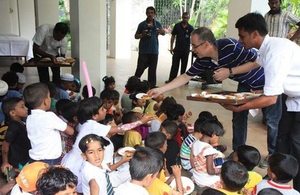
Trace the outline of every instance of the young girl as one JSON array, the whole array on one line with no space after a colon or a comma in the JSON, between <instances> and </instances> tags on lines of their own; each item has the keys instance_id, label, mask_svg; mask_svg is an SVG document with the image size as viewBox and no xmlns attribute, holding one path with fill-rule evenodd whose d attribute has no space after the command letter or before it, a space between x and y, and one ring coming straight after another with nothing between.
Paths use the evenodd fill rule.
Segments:
<instances>
[{"instance_id":1,"label":"young girl","mask_svg":"<svg viewBox=\"0 0 300 195\"><path fill-rule=\"evenodd\" d=\"M110 143L104 138L94 134L90 134L85 136L81 139L79 143L79 147L82 153L82 155L85 161L81 167L82 185L83 194L86 195L90 194L93 195L109 195L113 194L113 189L108 176L107 172L108 168L104 162L103 164L104 154L104 147Z\"/></svg>"},{"instance_id":2,"label":"young girl","mask_svg":"<svg viewBox=\"0 0 300 195\"><path fill-rule=\"evenodd\" d=\"M147 122L153 118L148 116L144 116L141 120L134 123L127 124L120 126L113 126L100 124L99 121L103 120L106 114L106 110L103 105L99 97L93 96L95 97L88 98L81 101L78 110L77 115L79 123L80 123L77 127L78 134L75 142L72 149L69 153L65 155L62 161L63 165L71 170L75 175L80 176L79 170L83 161L81 157L81 153L78 146L80 140L86 135L90 134L94 134L105 137L105 139L109 140L108 136L128 130ZM112 164L113 160L113 153L114 151L113 144L110 144L105 151L105 157L104 161L110 165L110 169L113 170L117 169L117 167L123 164L130 159L124 158L115 164ZM81 193L81 182L79 177L77 189Z\"/></svg>"},{"instance_id":3,"label":"young girl","mask_svg":"<svg viewBox=\"0 0 300 195\"><path fill-rule=\"evenodd\" d=\"M135 109L137 107L141 108L142 112L143 113L144 113L146 102L146 98L143 98L143 96L149 96L145 93L135 92L137 93L133 93L130 95L130 99L132 99L132 109Z\"/></svg>"},{"instance_id":4,"label":"young girl","mask_svg":"<svg viewBox=\"0 0 300 195\"><path fill-rule=\"evenodd\" d=\"M121 102L121 107L123 108L123 112L125 113L130 111L132 108L132 102L129 96L136 91L137 91L137 87L141 81L140 80L138 77L134 76L133 76L129 78L125 86L125 90L123 94L122 93Z\"/></svg>"},{"instance_id":5,"label":"young girl","mask_svg":"<svg viewBox=\"0 0 300 195\"><path fill-rule=\"evenodd\" d=\"M106 76L102 78L103 83L104 81L105 87L104 85L104 90L108 90L106 89L110 90L114 90L115 88L115 81L114 77L110 76L111 77Z\"/></svg>"},{"instance_id":6,"label":"young girl","mask_svg":"<svg viewBox=\"0 0 300 195\"><path fill-rule=\"evenodd\" d=\"M219 178L220 171L220 167L221 163L219 163L224 157L224 155L213 147L213 146L208 143L217 136L221 136L225 133L220 122L215 119L205 121L200 130L202 137L193 144L191 151L191 165L193 169L191 170L194 179L197 185L201 187L205 186L215 188L220 187L220 176Z\"/></svg>"}]
</instances>

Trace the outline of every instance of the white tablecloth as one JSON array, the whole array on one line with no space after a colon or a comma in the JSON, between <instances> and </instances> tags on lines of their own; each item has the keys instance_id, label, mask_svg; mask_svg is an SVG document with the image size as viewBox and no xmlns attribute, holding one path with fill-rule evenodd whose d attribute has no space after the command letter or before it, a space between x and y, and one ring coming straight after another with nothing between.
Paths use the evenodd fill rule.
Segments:
<instances>
[{"instance_id":1,"label":"white tablecloth","mask_svg":"<svg viewBox=\"0 0 300 195\"><path fill-rule=\"evenodd\" d=\"M29 40L18 36L16 35L1 35L0 33L0 56L23 56L28 58L32 57L32 48Z\"/></svg>"}]
</instances>

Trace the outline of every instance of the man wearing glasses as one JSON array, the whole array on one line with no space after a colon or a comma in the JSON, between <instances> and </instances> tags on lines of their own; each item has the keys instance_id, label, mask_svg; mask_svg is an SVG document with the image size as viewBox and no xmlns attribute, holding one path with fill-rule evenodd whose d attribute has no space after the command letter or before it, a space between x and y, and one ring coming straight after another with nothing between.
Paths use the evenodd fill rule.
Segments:
<instances>
[{"instance_id":1,"label":"man wearing glasses","mask_svg":"<svg viewBox=\"0 0 300 195\"><path fill-rule=\"evenodd\" d=\"M265 82L263 68L258 67L246 73L242 74L234 75L232 69L247 63L253 63L257 57L256 51L251 49L247 50L236 39L227 38L216 40L211 30L205 27L201 27L193 31L191 37L192 50L197 56L197 58L189 70L175 79L171 82L159 88L154 89L149 92L149 95L154 96L165 92L183 85L196 75L198 75L208 70L214 71L214 80L221 81L229 77L238 82L238 92L245 92L253 90L262 90ZM245 144L247 136L247 131L248 109L241 112L233 112L233 138L232 149L236 150L238 146ZM269 107L264 108L263 111L266 117L266 121L268 128L268 148L269 152L273 153L276 145L276 138L280 116L280 113L276 112L278 108L274 105Z\"/></svg>"}]
</instances>

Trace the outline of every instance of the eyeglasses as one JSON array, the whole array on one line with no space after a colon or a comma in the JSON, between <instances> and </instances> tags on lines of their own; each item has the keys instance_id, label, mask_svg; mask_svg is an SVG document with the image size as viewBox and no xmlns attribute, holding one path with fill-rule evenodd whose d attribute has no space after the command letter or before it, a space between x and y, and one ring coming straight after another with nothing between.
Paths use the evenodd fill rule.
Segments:
<instances>
[{"instance_id":1,"label":"eyeglasses","mask_svg":"<svg viewBox=\"0 0 300 195\"><path fill-rule=\"evenodd\" d=\"M197 45L192 45L192 49L197 49L197 48L205 43L205 41Z\"/></svg>"}]
</instances>

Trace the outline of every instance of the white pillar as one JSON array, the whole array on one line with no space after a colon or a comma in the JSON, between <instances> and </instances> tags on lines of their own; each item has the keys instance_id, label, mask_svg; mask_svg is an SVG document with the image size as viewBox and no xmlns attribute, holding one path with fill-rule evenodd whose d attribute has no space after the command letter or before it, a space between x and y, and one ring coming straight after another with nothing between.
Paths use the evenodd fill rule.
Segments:
<instances>
[{"instance_id":1,"label":"white pillar","mask_svg":"<svg viewBox=\"0 0 300 195\"><path fill-rule=\"evenodd\" d=\"M227 35L225 36L229 37L238 38L238 32L236 28L235 29L235 24L238 19L244 15L250 12L258 12L262 14L263 16L268 10L269 12L268 0L230 0L228 8L228 18Z\"/></svg>"},{"instance_id":2,"label":"white pillar","mask_svg":"<svg viewBox=\"0 0 300 195\"><path fill-rule=\"evenodd\" d=\"M132 21L129 16L128 13L132 13L132 0L112 0L111 2L110 25L110 57L116 58L119 59L130 59L131 57L131 40L132 40L134 35L133 35L131 31L131 27Z\"/></svg>"},{"instance_id":3,"label":"white pillar","mask_svg":"<svg viewBox=\"0 0 300 195\"><path fill-rule=\"evenodd\" d=\"M59 6L58 0L35 0L35 4L36 22L36 26L38 26L44 24L56 24L59 20L59 13L58 4Z\"/></svg>"},{"instance_id":4,"label":"white pillar","mask_svg":"<svg viewBox=\"0 0 300 195\"><path fill-rule=\"evenodd\" d=\"M82 60L83 60L87 63L89 74L92 84L96 89L98 95L100 90L100 85L103 89L101 78L106 75L106 1L102 0L88 2L80 0L71 0L70 3L71 30L72 44L72 56L77 58L81 64ZM73 74L80 73L80 79L83 85L85 85L85 80L81 68L78 63L77 63L73 69Z\"/></svg>"}]
</instances>

